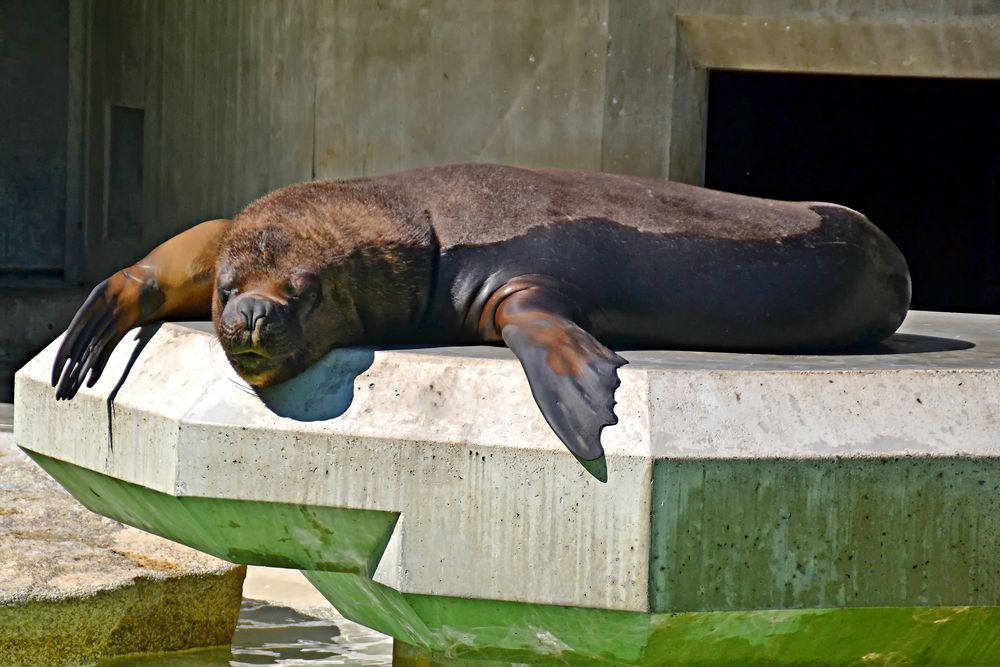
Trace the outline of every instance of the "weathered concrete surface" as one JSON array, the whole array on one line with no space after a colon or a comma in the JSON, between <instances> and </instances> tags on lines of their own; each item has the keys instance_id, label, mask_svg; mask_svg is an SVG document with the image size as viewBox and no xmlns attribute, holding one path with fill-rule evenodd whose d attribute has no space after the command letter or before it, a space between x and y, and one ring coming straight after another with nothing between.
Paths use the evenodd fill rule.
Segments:
<instances>
[{"instance_id":1,"label":"weathered concrete surface","mask_svg":"<svg viewBox=\"0 0 1000 667\"><path fill-rule=\"evenodd\" d=\"M256 394L239 381L207 328L164 325L142 350L123 344L96 386L58 405L48 384L53 347L17 374L16 440L89 507L232 560L300 568L344 615L433 654L510 660L567 658L648 663L674 653L698 661L720 650L744 660L809 660L832 653L847 661L873 653L969 662L999 659L1000 443L994 434L1000 412L1000 317L911 312L903 331L870 355L780 356L685 352L626 352L616 410L621 422L603 432L610 480L601 485L583 471L542 420L517 361L503 347L334 351L313 369L287 384Z\"/></svg>"},{"instance_id":2,"label":"weathered concrete surface","mask_svg":"<svg viewBox=\"0 0 1000 667\"><path fill-rule=\"evenodd\" d=\"M239 610L244 569L94 514L86 510L16 448L10 433L0 433L0 665L49 667L87 664L103 656L229 644Z\"/></svg>"}]
</instances>

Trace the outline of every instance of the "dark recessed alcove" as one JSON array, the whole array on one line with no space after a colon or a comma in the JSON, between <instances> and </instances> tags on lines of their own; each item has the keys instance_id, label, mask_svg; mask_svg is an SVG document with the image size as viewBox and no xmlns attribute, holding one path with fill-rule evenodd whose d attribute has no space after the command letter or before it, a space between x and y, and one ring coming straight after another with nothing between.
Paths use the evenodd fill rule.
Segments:
<instances>
[{"instance_id":1,"label":"dark recessed alcove","mask_svg":"<svg viewBox=\"0 0 1000 667\"><path fill-rule=\"evenodd\" d=\"M862 211L897 243L909 262L914 284L913 307L919 309L1000 313L1000 97L1000 81L786 74L714 70L710 75L705 182L706 187L771 198L836 202Z\"/></svg>"}]
</instances>

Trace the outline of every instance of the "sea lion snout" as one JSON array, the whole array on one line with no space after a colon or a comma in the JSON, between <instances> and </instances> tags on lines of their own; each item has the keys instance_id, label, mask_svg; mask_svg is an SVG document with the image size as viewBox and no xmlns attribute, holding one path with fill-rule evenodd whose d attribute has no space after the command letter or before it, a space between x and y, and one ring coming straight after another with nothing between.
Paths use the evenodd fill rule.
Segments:
<instances>
[{"instance_id":1,"label":"sea lion snout","mask_svg":"<svg viewBox=\"0 0 1000 667\"><path fill-rule=\"evenodd\" d=\"M254 375L269 361L284 356L290 352L288 342L294 334L290 329L295 328L287 303L283 303L266 294L251 292L236 296L227 303L220 314L218 330L219 337L226 351L238 366L253 366Z\"/></svg>"},{"instance_id":2,"label":"sea lion snout","mask_svg":"<svg viewBox=\"0 0 1000 667\"><path fill-rule=\"evenodd\" d=\"M254 295L248 295L234 303L234 312L232 316L242 321L244 331L259 335L259 331L266 322L268 317L273 317L276 304L271 299Z\"/></svg>"}]
</instances>

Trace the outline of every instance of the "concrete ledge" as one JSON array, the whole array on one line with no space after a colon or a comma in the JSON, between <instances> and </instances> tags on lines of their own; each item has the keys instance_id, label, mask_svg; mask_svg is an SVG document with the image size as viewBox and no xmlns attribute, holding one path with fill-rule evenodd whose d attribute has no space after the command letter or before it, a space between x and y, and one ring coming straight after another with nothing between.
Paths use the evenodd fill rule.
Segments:
<instances>
[{"instance_id":1,"label":"concrete ledge","mask_svg":"<svg viewBox=\"0 0 1000 667\"><path fill-rule=\"evenodd\" d=\"M69 403L55 403L48 380L53 346L18 372L15 434L19 444L90 508L231 560L300 568L343 614L434 657L546 662L579 660L653 664L669 653L703 661L705 638L730 637L723 653L747 660L861 659L869 654L970 663L1000 661L997 601L1000 597L1000 517L1000 317L911 313L902 332L868 355L777 356L682 352L626 352L616 410L621 422L604 432L610 482L600 485L579 467L540 417L517 361L504 348L348 349L335 351L299 379L257 394L242 384L205 328L164 325L143 349L121 346L100 382Z\"/></svg>"},{"instance_id":2,"label":"concrete ledge","mask_svg":"<svg viewBox=\"0 0 1000 667\"><path fill-rule=\"evenodd\" d=\"M10 434L0 434L0 655L0 664L22 667L87 664L107 656L229 644L239 611L244 569L93 514L84 509L14 447Z\"/></svg>"}]
</instances>

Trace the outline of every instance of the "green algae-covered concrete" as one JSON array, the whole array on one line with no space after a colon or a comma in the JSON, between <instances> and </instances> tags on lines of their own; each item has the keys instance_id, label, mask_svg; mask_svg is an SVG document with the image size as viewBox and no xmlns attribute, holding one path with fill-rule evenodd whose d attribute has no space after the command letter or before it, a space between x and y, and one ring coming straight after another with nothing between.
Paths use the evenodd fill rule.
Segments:
<instances>
[{"instance_id":1,"label":"green algae-covered concrete","mask_svg":"<svg viewBox=\"0 0 1000 667\"><path fill-rule=\"evenodd\" d=\"M911 313L903 332L870 354L785 357L682 352L626 352L616 410L621 422L604 433L609 482L602 485L580 468L542 421L516 360L503 348L357 349L337 350L297 380L257 394L240 382L205 328L163 325L142 349L123 344L97 385L68 403L55 403L47 380L54 349L50 347L17 375L16 442L89 508L239 563L297 567L346 617L396 637L399 664L526 663L552 664L883 663L1000 663L1000 524L1000 317Z\"/></svg>"}]
</instances>

